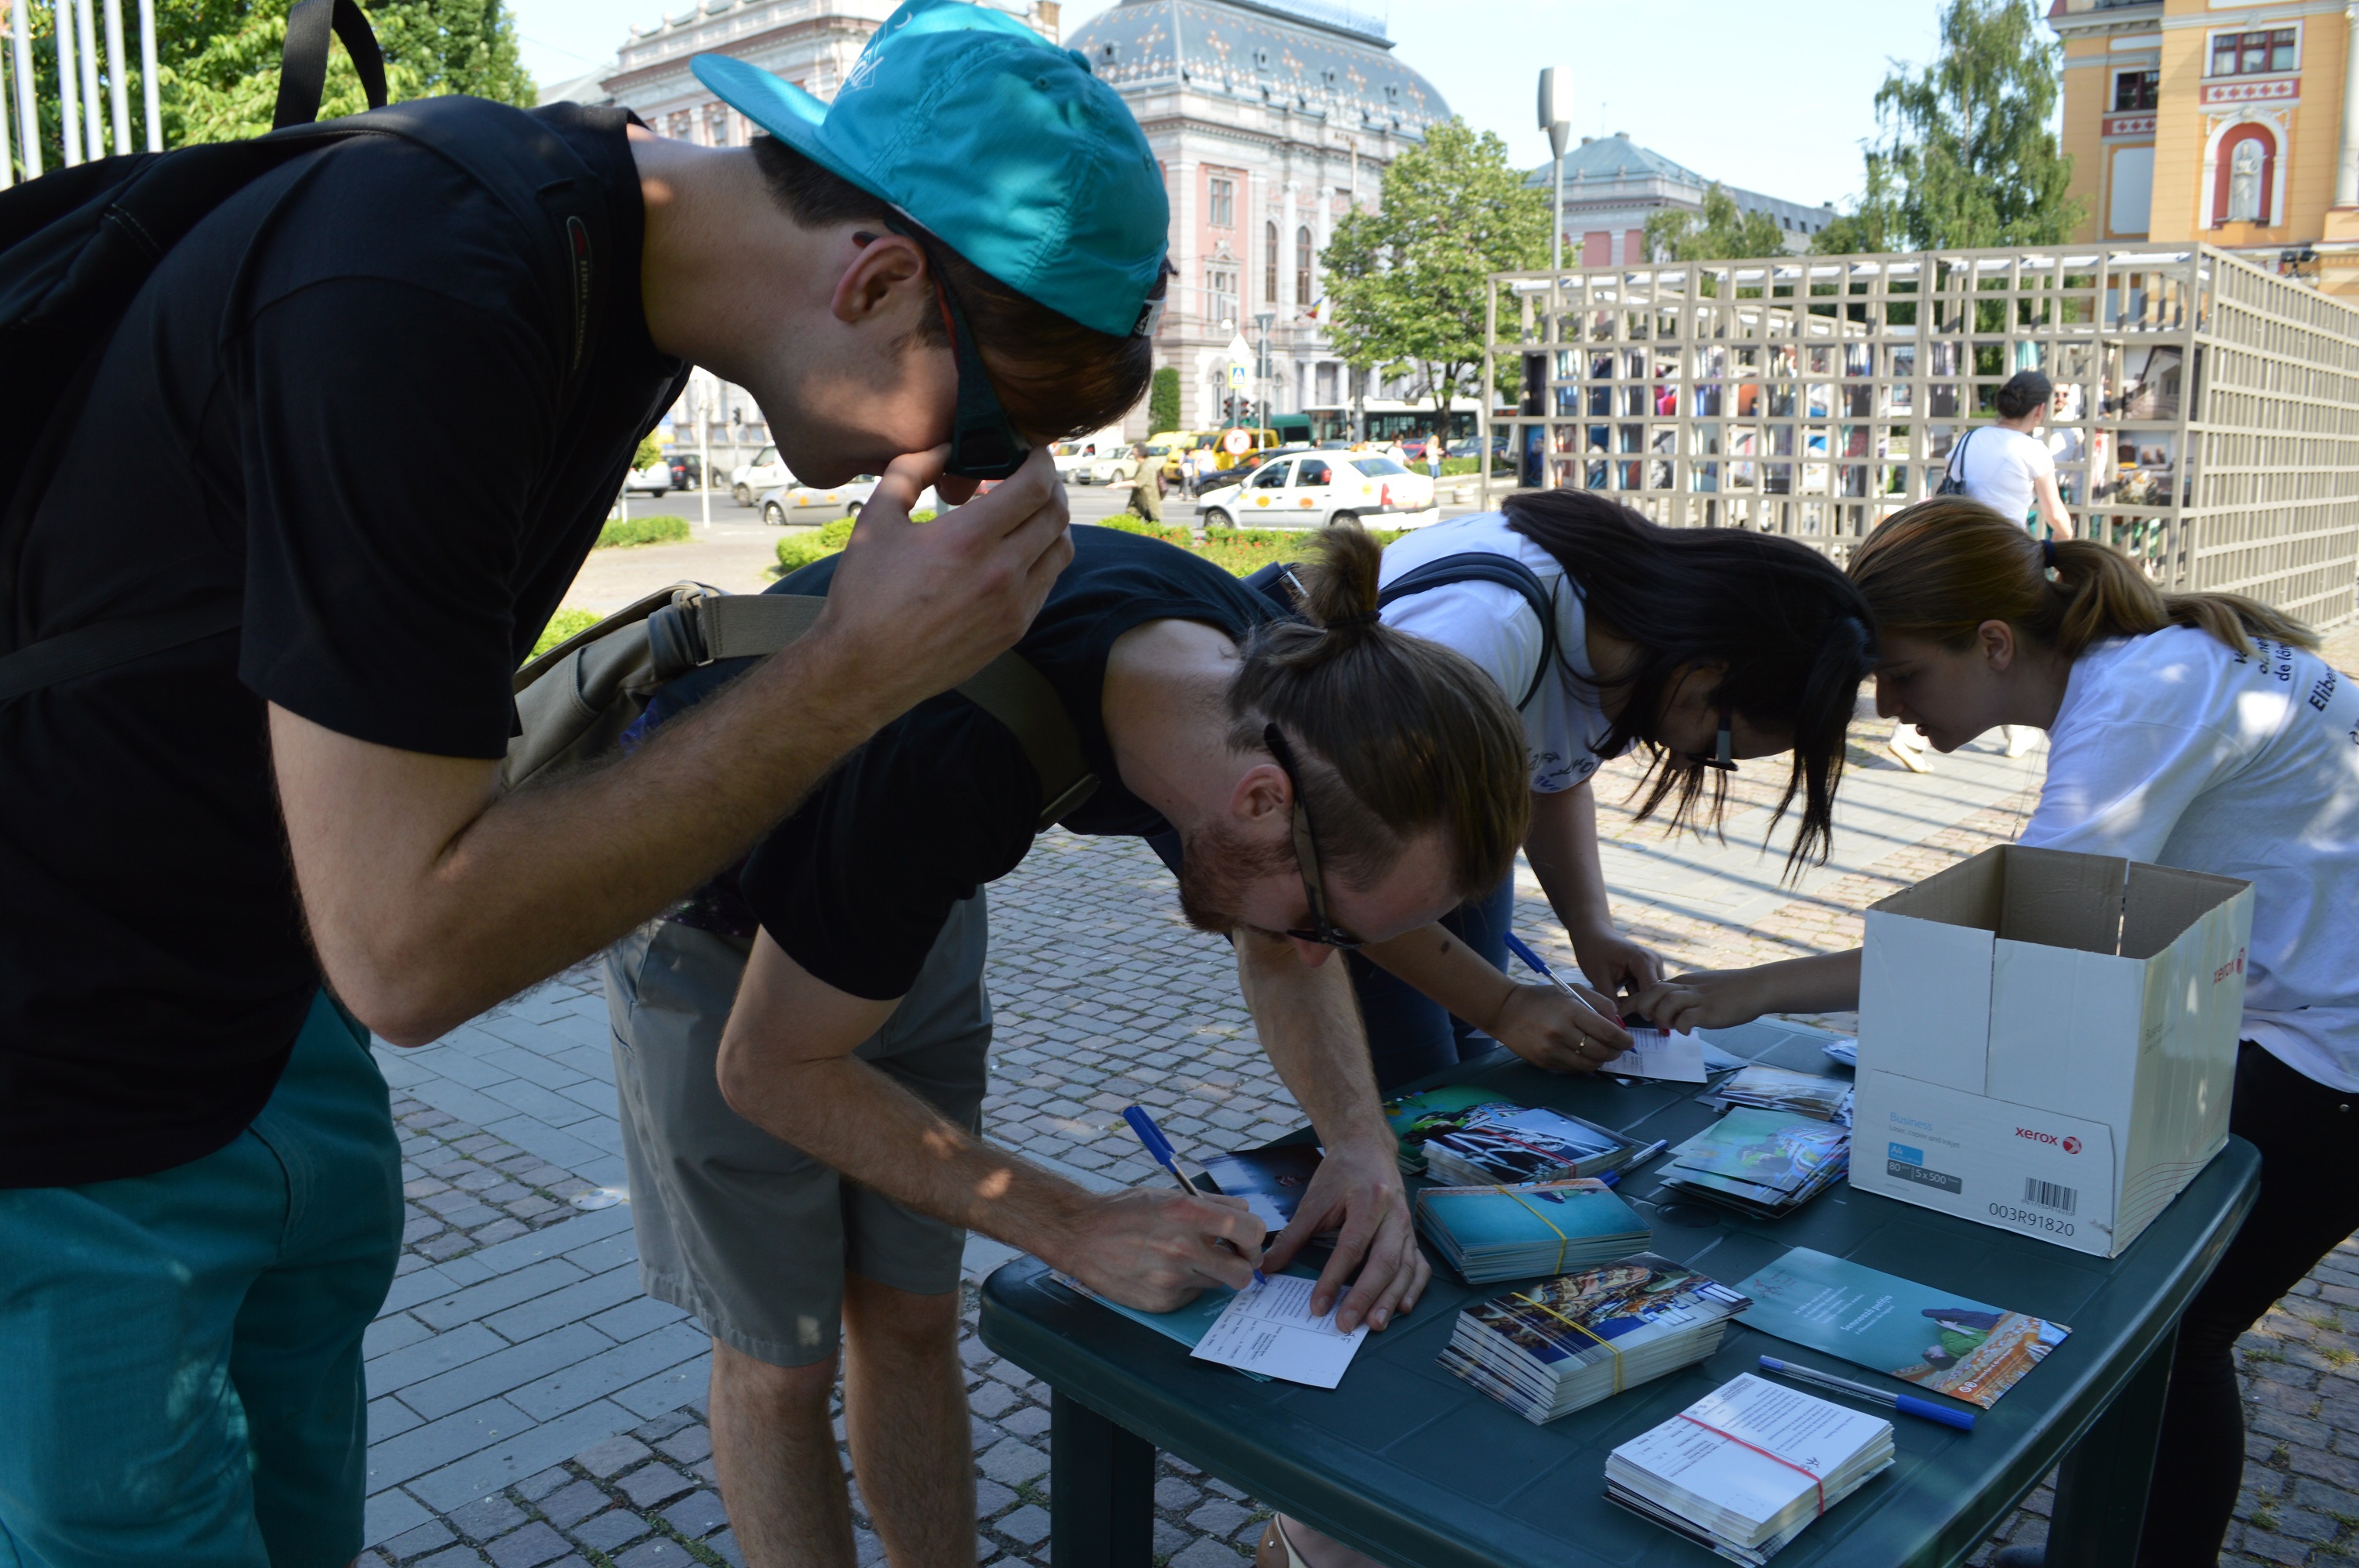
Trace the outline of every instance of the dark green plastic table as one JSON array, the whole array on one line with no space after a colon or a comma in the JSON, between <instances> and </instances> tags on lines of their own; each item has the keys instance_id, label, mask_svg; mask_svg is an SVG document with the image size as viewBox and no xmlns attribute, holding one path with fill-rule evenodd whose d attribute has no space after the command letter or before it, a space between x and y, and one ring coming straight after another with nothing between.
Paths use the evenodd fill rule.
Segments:
<instances>
[{"instance_id":1,"label":"dark green plastic table","mask_svg":"<svg viewBox=\"0 0 2359 1568\"><path fill-rule=\"evenodd\" d=\"M1440 1269L1414 1313L1368 1338L1336 1390L1259 1381L1188 1357L1184 1347L1071 1292L1028 1258L1002 1267L984 1284L979 1330L985 1344L1052 1388L1052 1560L1059 1568L1150 1568L1154 1451L1160 1448L1401 1568L1621 1564L1700 1568L1721 1559L1605 1500L1602 1471L1607 1453L1772 1353L1898 1392L1911 1385L1735 1325L1712 1358L1541 1427L1529 1423L1435 1365L1461 1306L1516 1282L1468 1289ZM1656 1210L1660 1157L1621 1189L1654 1224L1654 1249L1733 1284L1799 1245L2069 1325L2071 1336L1965 1432L1896 1414L1897 1464L1804 1532L1777 1558L1780 1568L1959 1563L2060 1461L2063 1462L2048 1561L2057 1568L2128 1564L2135 1554L2178 1320L2254 1201L2260 1161L2250 1144L2235 1139L2119 1259L2104 1260L1836 1184L1796 1215L1768 1223L1711 1208L1702 1225L1671 1223ZM1527 1104L1553 1106L1612 1126L1642 1141L1682 1140L1713 1117L1695 1086L1559 1078L1500 1053L1430 1081L1473 1081ZM1817 1033L1764 1022L1712 1035L1733 1055L1844 1076L1820 1051Z\"/></svg>"}]
</instances>

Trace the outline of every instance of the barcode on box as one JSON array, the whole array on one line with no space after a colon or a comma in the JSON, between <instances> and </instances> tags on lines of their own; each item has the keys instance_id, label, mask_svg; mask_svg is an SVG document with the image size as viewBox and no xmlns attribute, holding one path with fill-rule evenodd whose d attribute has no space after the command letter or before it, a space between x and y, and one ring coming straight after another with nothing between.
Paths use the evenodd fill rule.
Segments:
<instances>
[{"instance_id":1,"label":"barcode on box","mask_svg":"<svg viewBox=\"0 0 2359 1568\"><path fill-rule=\"evenodd\" d=\"M2025 1183L2024 1203L2066 1215L2074 1214L2077 1203L2077 1190L2028 1176Z\"/></svg>"}]
</instances>

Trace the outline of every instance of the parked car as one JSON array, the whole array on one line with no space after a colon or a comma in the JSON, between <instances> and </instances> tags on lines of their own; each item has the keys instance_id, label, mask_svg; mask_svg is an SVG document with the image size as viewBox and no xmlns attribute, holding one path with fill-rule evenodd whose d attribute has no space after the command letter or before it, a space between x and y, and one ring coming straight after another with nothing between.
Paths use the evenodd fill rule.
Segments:
<instances>
[{"instance_id":1,"label":"parked car","mask_svg":"<svg viewBox=\"0 0 2359 1568\"><path fill-rule=\"evenodd\" d=\"M672 468L668 460L660 459L643 469L626 472L624 487L625 493L664 494L676 488Z\"/></svg>"},{"instance_id":2,"label":"parked car","mask_svg":"<svg viewBox=\"0 0 2359 1568\"><path fill-rule=\"evenodd\" d=\"M879 481L877 476L862 475L842 486L824 489L797 485L777 487L759 497L763 523L780 527L795 520L795 513L805 508L842 508L845 516L856 518L872 495ZM938 492L930 485L919 494L911 509L913 514L942 510ZM983 481L977 493L985 492L999 481Z\"/></svg>"},{"instance_id":3,"label":"parked car","mask_svg":"<svg viewBox=\"0 0 2359 1568\"><path fill-rule=\"evenodd\" d=\"M1198 516L1204 525L1213 527L1245 525L1317 526L1383 517L1394 527L1417 527L1439 520L1431 481L1381 455L1324 449L1284 455L1266 461L1243 478L1208 490L1198 502Z\"/></svg>"},{"instance_id":4,"label":"parked car","mask_svg":"<svg viewBox=\"0 0 2359 1568\"><path fill-rule=\"evenodd\" d=\"M686 491L701 489L703 481L701 455L691 452L675 451L668 454L666 460L672 474L672 488Z\"/></svg>"},{"instance_id":5,"label":"parked car","mask_svg":"<svg viewBox=\"0 0 2359 1568\"><path fill-rule=\"evenodd\" d=\"M790 484L793 478L773 445L764 447L749 463L738 465L731 474L733 499L740 505L754 505L756 496L768 490Z\"/></svg>"},{"instance_id":6,"label":"parked car","mask_svg":"<svg viewBox=\"0 0 2359 1568\"><path fill-rule=\"evenodd\" d=\"M1103 453L1127 449L1092 439L1054 442L1050 448L1052 461L1058 474L1069 483L1091 483L1093 469Z\"/></svg>"},{"instance_id":7,"label":"parked car","mask_svg":"<svg viewBox=\"0 0 2359 1568\"><path fill-rule=\"evenodd\" d=\"M1092 464L1083 481L1099 484L1131 483L1136 481L1145 461L1131 449L1118 449L1113 455L1100 457Z\"/></svg>"},{"instance_id":8,"label":"parked car","mask_svg":"<svg viewBox=\"0 0 2359 1568\"><path fill-rule=\"evenodd\" d=\"M779 527L794 520L796 513L809 509L840 511L843 515L856 516L878 482L876 476L859 476L844 485L831 487L812 487L791 482L771 488L759 495L758 503L764 524Z\"/></svg>"}]
</instances>

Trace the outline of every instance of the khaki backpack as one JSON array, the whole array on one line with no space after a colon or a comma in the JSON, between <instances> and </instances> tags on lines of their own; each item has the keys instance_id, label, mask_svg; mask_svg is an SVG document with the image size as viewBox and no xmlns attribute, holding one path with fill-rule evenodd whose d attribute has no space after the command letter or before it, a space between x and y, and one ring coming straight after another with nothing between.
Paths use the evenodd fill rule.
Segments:
<instances>
[{"instance_id":1,"label":"khaki backpack","mask_svg":"<svg viewBox=\"0 0 2359 1568\"><path fill-rule=\"evenodd\" d=\"M770 655L810 630L826 604L825 597L779 594L731 594L696 582L681 582L647 596L528 662L514 676L514 693L522 731L511 741L500 777L510 791L593 763L611 752L665 684L718 660ZM1036 668L1011 649L954 689L1013 732L1040 779L1043 800L1036 828L1044 829L1081 806L1097 788L1076 733L1054 689Z\"/></svg>"}]
</instances>

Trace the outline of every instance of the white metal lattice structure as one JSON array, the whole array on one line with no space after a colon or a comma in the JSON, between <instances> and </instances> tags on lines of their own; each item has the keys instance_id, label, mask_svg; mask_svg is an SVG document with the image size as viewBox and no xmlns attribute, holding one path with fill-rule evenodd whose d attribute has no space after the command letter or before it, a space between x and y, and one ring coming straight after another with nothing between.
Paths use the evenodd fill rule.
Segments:
<instances>
[{"instance_id":1,"label":"white metal lattice structure","mask_svg":"<svg viewBox=\"0 0 2359 1568\"><path fill-rule=\"evenodd\" d=\"M2212 247L2180 247L1934 252L1840 257L1803 256L1494 275L1488 350L1495 366L1522 369L1522 393L1506 423L1518 482L1609 490L1663 524L1747 527L1791 535L1843 557L1877 520L1935 492L1955 441L1994 416L1995 392L2017 370L2040 369L2058 388L2046 434L2076 526L2135 554L2165 589L2243 591L2324 626L2350 618L2359 562L2359 309Z\"/></svg>"}]
</instances>

